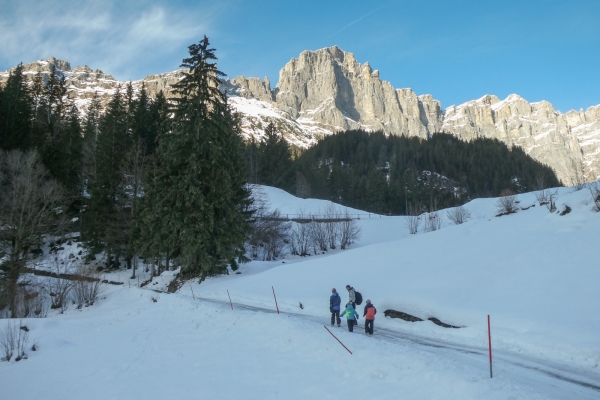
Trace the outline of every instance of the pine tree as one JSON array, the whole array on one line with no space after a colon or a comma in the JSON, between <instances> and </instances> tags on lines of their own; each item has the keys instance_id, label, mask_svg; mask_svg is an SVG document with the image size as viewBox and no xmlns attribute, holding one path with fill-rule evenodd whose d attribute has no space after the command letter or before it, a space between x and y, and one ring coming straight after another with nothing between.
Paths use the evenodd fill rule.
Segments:
<instances>
[{"instance_id":1,"label":"pine tree","mask_svg":"<svg viewBox=\"0 0 600 400\"><path fill-rule=\"evenodd\" d=\"M0 88L0 148L7 150L16 149L25 150L35 145L35 141L33 136L31 123L32 115L32 101L30 91L27 86L23 73L23 65L19 64L10 74L4 88Z\"/></svg>"},{"instance_id":2,"label":"pine tree","mask_svg":"<svg viewBox=\"0 0 600 400\"><path fill-rule=\"evenodd\" d=\"M110 265L112 255L117 255L115 260L118 264L118 256L124 253L127 243L128 232L123 228L123 180L121 167L127 148L128 139L127 134L127 122L126 103L118 87L116 92L108 104L104 115L99 119L97 139L93 147L93 165L88 170L87 182L86 186L88 198L86 200L87 205L84 217L84 231L87 245L97 250L104 249L107 255L107 266ZM86 130L91 128L86 124Z\"/></svg>"},{"instance_id":3,"label":"pine tree","mask_svg":"<svg viewBox=\"0 0 600 400\"><path fill-rule=\"evenodd\" d=\"M147 256L156 256L152 249L160 249L168 259L176 255L183 266L182 275L201 278L225 272L227 263L232 263L244 253L243 244L248 228L247 217L242 211L249 201L249 194L245 186L242 147L239 131L239 123L228 106L225 95L219 90L220 78L225 75L216 68L214 49L209 48L209 40L205 37L200 43L189 46L190 57L183 60L184 76L177 84L173 85L176 94L172 132L159 136L159 146L145 187L144 208L140 216L140 247Z\"/></svg>"},{"instance_id":4,"label":"pine tree","mask_svg":"<svg viewBox=\"0 0 600 400\"><path fill-rule=\"evenodd\" d=\"M171 130L171 122L169 104L161 89L156 96L156 98L150 103L150 127L145 136L142 135L145 143L146 143L146 154L151 155L156 151L157 141L158 137L165 134Z\"/></svg>"},{"instance_id":5,"label":"pine tree","mask_svg":"<svg viewBox=\"0 0 600 400\"><path fill-rule=\"evenodd\" d=\"M260 145L258 168L259 183L270 186L291 190L292 178L292 162L288 144L283 137L279 135L273 123L270 123L265 130L265 140Z\"/></svg>"},{"instance_id":6,"label":"pine tree","mask_svg":"<svg viewBox=\"0 0 600 400\"><path fill-rule=\"evenodd\" d=\"M81 194L81 180L83 149L83 143L82 130L77 107L72 103L68 109L60 136L58 142L58 149L60 153L59 163L56 168L57 172L56 178L59 180L71 195L77 195Z\"/></svg>"}]
</instances>

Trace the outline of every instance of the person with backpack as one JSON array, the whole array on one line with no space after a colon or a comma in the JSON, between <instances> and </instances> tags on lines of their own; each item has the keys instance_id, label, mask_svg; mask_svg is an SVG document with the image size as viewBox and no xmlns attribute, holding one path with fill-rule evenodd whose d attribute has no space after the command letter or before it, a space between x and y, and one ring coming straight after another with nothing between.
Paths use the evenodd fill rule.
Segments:
<instances>
[{"instance_id":1,"label":"person with backpack","mask_svg":"<svg viewBox=\"0 0 600 400\"><path fill-rule=\"evenodd\" d=\"M372 304L370 299L367 299L366 302L364 309L363 317L365 317L365 334L371 336L373 335L373 331L375 315L377 311L373 304Z\"/></svg>"},{"instance_id":2,"label":"person with backpack","mask_svg":"<svg viewBox=\"0 0 600 400\"><path fill-rule=\"evenodd\" d=\"M346 285L346 289L348 290L349 294L349 302L351 302L353 306L353 308L356 308L356 305L360 305L362 301L362 295L358 292L356 292L354 288L349 285Z\"/></svg>"},{"instance_id":3,"label":"person with backpack","mask_svg":"<svg viewBox=\"0 0 600 400\"><path fill-rule=\"evenodd\" d=\"M335 322L337 318L337 326L340 327L341 321L340 316L340 312L341 298L337 292L335 288L332 289L332 294L330 297L330 302L331 322L331 326L334 326L334 322Z\"/></svg>"},{"instance_id":4,"label":"person with backpack","mask_svg":"<svg viewBox=\"0 0 600 400\"><path fill-rule=\"evenodd\" d=\"M357 321L359 316L357 312L355 310L351 302L348 302L344 311L345 312L342 314L346 316L348 328L349 332L353 332L353 328L356 323L357 325Z\"/></svg>"}]
</instances>

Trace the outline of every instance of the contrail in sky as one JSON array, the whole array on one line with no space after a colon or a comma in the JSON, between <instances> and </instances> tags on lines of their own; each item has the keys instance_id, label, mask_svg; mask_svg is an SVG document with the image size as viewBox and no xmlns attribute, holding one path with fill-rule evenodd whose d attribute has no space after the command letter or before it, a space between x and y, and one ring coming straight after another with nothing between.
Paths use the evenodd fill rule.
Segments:
<instances>
[{"instance_id":1,"label":"contrail in sky","mask_svg":"<svg viewBox=\"0 0 600 400\"><path fill-rule=\"evenodd\" d=\"M334 36L338 34L347 28L351 26L365 18L376 12L383 7L389 3L390 2L386 2L386 3L380 6L368 13L362 16L343 27L339 30L331 35L330 37Z\"/></svg>"}]
</instances>

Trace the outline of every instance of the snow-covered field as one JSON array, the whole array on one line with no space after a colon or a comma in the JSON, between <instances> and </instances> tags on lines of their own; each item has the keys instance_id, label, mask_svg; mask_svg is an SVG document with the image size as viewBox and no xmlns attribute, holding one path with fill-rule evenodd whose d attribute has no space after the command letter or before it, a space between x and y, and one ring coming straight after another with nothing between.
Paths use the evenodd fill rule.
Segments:
<instances>
[{"instance_id":1,"label":"snow-covered field","mask_svg":"<svg viewBox=\"0 0 600 400\"><path fill-rule=\"evenodd\" d=\"M38 343L38 352L29 351L27 360L0 363L2 399L202 398L239 399L319 398L418 399L600 399L600 272L597 243L600 231L600 214L594 211L589 191L561 188L557 202L559 213L567 204L573 211L563 216L537 204L533 194L518 195L521 208L537 205L508 216L496 217L495 199L478 199L466 205L473 218L458 227L446 220L441 230L408 235L404 217L361 216L362 238L347 250L335 250L324 254L266 262L254 261L241 267L240 272L185 285L174 295L136 287L137 283L107 287L100 301L84 310L68 309L63 316L52 311L47 318L22 320ZM374 337L364 336L361 318L354 334L337 327L329 329L353 352L352 356L322 327L329 324L328 298L334 286L346 300L345 285L350 283L378 308ZM299 199L267 186L263 190L273 208L279 208L283 215L304 211L319 214L329 202ZM494 378L490 380L487 350L487 315L491 315ZM417 323L383 317L383 312L388 309L404 312L425 320ZM443 328L427 320L432 316L461 329ZM275 313L272 286L276 291L280 314ZM124 272L111 280L125 280L129 272ZM230 308L227 290L232 296L234 311ZM149 288L164 288L163 282Z\"/></svg>"}]
</instances>

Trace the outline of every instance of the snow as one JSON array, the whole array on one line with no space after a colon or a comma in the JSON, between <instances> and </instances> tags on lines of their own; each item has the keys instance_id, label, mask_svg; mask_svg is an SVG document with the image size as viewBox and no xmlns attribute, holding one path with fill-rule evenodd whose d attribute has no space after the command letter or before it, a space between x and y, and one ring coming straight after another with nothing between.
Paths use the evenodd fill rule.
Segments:
<instances>
[{"instance_id":1,"label":"snow","mask_svg":"<svg viewBox=\"0 0 600 400\"><path fill-rule=\"evenodd\" d=\"M308 257L289 256L272 262L254 261L241 266L240 273L206 279L205 283L188 282L175 294L160 293L133 285L108 286L97 304L79 311L71 307L62 316L53 310L47 318L23 320L40 347L25 360L0 363L0 383L5 398L143 398L296 399L319 398L428 399L596 399L600 397L600 301L600 270L597 263L597 239L600 226L600 213L594 211L589 191L558 188L557 210L562 211L567 204L573 211L563 216L537 204L533 193L518 195L520 210L515 214L496 218L495 199L477 199L465 205L473 218L459 226L451 225L441 210L445 223L441 230L408 235L404 217L387 217L350 209L360 215L361 239L347 250L336 250ZM344 327L329 328L353 352L352 356L322 327L329 324L328 298L334 286L346 300L345 285L350 283L378 308L373 338L362 335L363 313L354 334ZM262 187L263 196L283 214L299 212L322 213L329 201L300 199L274 188ZM487 315L491 315L495 378L489 379L487 351ZM383 317L386 309L401 311L425 319L415 323ZM163 274L151 289L164 290L174 271ZM431 317L462 328L446 329L426 320ZM276 293L280 314L276 314L272 287ZM235 310L229 306L228 290Z\"/></svg>"}]
</instances>

